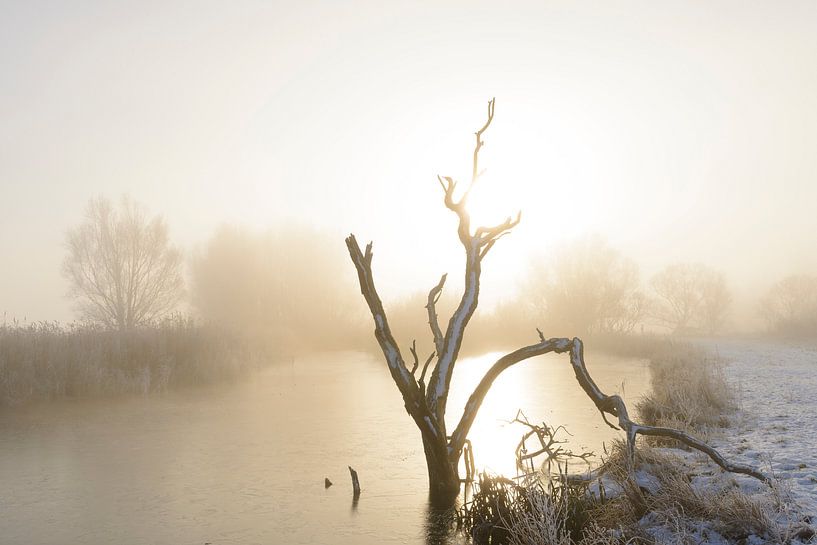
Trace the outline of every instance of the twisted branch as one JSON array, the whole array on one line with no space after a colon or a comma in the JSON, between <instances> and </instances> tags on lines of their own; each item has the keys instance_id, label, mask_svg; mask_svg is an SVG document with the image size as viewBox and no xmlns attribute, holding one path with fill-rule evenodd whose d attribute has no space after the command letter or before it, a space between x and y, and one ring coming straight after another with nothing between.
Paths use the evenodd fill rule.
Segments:
<instances>
[{"instance_id":1,"label":"twisted branch","mask_svg":"<svg viewBox=\"0 0 817 545\"><path fill-rule=\"evenodd\" d=\"M618 418L619 427L626 433L628 449L631 457L634 453L636 435L668 437L677 440L709 456L715 463L728 472L748 475L768 484L770 483L769 477L751 466L728 462L718 451L707 444L679 430L670 428L649 426L635 423L629 418L626 406L621 397L617 395L609 396L603 393L594 382L587 371L583 356L583 344L580 339L574 338L571 343L570 358L574 373L581 387L588 395L602 414L606 413Z\"/></svg>"},{"instance_id":2,"label":"twisted branch","mask_svg":"<svg viewBox=\"0 0 817 545\"><path fill-rule=\"evenodd\" d=\"M722 468L729 472L749 475L765 483L771 482L766 475L752 467L727 461L719 452L707 444L679 430L638 424L629 419L627 408L622 398L617 395L608 396L602 392L587 371L583 355L583 342L579 339L555 338L545 339L541 331L537 329L541 342L517 350L502 357L488 370L469 398L460 421L451 436L448 447L452 457L461 452L464 442L480 407L495 379L506 369L529 358L551 352L560 353L569 352L571 365L579 385L598 408L605 422L615 429L620 429L625 431L629 454L634 455L636 435L641 434L647 436L660 436L677 440L707 455ZM610 423L606 417L606 413L618 418L618 427Z\"/></svg>"}]
</instances>

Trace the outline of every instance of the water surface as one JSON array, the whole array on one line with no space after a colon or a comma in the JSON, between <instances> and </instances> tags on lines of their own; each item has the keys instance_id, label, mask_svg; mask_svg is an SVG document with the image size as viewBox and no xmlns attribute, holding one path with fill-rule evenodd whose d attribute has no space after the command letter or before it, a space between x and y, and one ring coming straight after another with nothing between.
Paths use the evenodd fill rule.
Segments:
<instances>
[{"instance_id":1,"label":"water surface","mask_svg":"<svg viewBox=\"0 0 817 545\"><path fill-rule=\"evenodd\" d=\"M424 461L420 438L382 361L369 355L344 353L314 356L271 367L240 383L142 397L60 401L0 411L0 542L7 545L99 543L136 544L316 544L453 543L459 539L441 536L439 527L429 522ZM524 429L508 423L521 407L532 420L567 426L571 448L598 450L618 434L602 422L596 409L576 383L566 355L549 355L519 364L502 374L489 394L471 433L478 468L508 474L515 472L513 450ZM630 403L648 387L648 372L644 362L590 354L587 360L589 371L605 393L622 392ZM462 360L456 368L449 405L449 429L453 429L469 394L497 354ZM359 471L363 492L357 505L353 504L347 465ZM324 490L325 476L336 484Z\"/></svg>"}]
</instances>

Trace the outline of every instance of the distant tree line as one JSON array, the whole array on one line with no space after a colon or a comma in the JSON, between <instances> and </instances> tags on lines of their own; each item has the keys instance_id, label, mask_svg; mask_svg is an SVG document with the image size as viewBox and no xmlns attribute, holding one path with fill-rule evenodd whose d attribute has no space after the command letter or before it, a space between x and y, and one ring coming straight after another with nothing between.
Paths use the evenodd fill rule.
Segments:
<instances>
[{"instance_id":1,"label":"distant tree line","mask_svg":"<svg viewBox=\"0 0 817 545\"><path fill-rule=\"evenodd\" d=\"M555 251L548 260L538 260L531 266L526 284L520 294L520 299L526 302L536 323L562 331L575 331L581 335L606 334L627 334L644 327L659 327L675 334L716 334L724 327L732 298L722 273L700 264L676 264L668 266L652 277L647 288L642 284L637 265L599 236L588 236L572 242Z\"/></svg>"},{"instance_id":2,"label":"distant tree line","mask_svg":"<svg viewBox=\"0 0 817 545\"><path fill-rule=\"evenodd\" d=\"M125 197L116 206L104 197L90 200L84 222L66 233L67 253L62 267L80 320L119 331L144 327L174 314L185 299L198 319L224 328L280 355L316 349L350 349L371 345L365 314L341 244L332 237L307 228L288 227L266 232L255 232L235 227L220 227L189 260L189 287L185 290L183 253L172 244L165 220ZM599 236L586 236L562 246L545 258L532 258L517 296L474 317L475 342L503 337L512 343L519 331L538 326L549 334L591 335L620 335L647 330L660 330L681 335L712 335L724 331L733 299L723 273L701 264L679 263L667 266L643 283L637 265ZM761 298L758 309L771 333L792 336L817 336L817 276L795 275L780 280ZM424 293L418 293L389 304L392 322L410 337L400 342L425 339ZM444 310L456 303L449 293L437 305Z\"/></svg>"},{"instance_id":3,"label":"distant tree line","mask_svg":"<svg viewBox=\"0 0 817 545\"><path fill-rule=\"evenodd\" d=\"M679 263L668 265L653 276L645 287L640 281L637 265L610 246L601 236L589 236L565 245L547 260L535 260L529 268L527 280L513 306L527 306L532 322L556 331L575 331L581 334L628 334L638 327L657 328L679 335L713 335L723 332L727 325L733 298L723 273L699 263ZM817 338L817 275L790 275L775 283L760 299L757 311L771 333L779 336Z\"/></svg>"}]
</instances>

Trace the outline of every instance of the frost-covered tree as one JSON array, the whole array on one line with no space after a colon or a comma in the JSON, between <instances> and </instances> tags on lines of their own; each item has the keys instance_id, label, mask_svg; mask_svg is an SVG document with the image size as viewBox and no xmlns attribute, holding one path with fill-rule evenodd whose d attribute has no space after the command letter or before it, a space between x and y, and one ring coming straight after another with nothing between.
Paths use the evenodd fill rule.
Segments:
<instances>
[{"instance_id":1,"label":"frost-covered tree","mask_svg":"<svg viewBox=\"0 0 817 545\"><path fill-rule=\"evenodd\" d=\"M174 310L183 293L182 262L181 253L170 243L167 224L159 215L149 218L146 209L124 196L117 208L108 200L101 197L90 201L87 207L85 222L67 232L67 255L63 264L63 274L70 284L70 295L76 302L78 311L82 319L123 330L135 327L163 317Z\"/></svg>"}]
</instances>

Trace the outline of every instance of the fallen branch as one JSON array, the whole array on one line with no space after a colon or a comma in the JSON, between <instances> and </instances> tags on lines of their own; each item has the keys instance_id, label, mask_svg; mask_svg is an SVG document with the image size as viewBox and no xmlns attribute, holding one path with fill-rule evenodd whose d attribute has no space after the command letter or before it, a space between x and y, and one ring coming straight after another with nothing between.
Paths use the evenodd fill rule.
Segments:
<instances>
[{"instance_id":1,"label":"fallen branch","mask_svg":"<svg viewBox=\"0 0 817 545\"><path fill-rule=\"evenodd\" d=\"M556 434L560 431L570 434L563 426L552 428L545 423L541 425L531 424L520 409L512 422L520 424L528 428L527 432L523 435L515 450L518 470L526 472L521 477L528 477L536 472L533 463L534 458L545 455L545 463L549 475L554 462L561 472L561 461L565 462L565 468L569 459L578 459L589 465L589 459L594 456L594 452L585 452L581 454L576 454L561 447L566 441L556 440ZM530 437L535 437L539 443L539 448L530 453L526 442ZM525 467L526 462L530 467Z\"/></svg>"},{"instance_id":2,"label":"fallen branch","mask_svg":"<svg viewBox=\"0 0 817 545\"><path fill-rule=\"evenodd\" d=\"M750 466L728 462L718 451L707 444L679 430L670 428L642 425L634 422L629 418L626 406L622 398L617 395L608 396L601 391L590 376L586 368L583 356L583 342L575 337L571 342L570 358L574 373L580 385L597 407L606 423L613 428L623 430L626 435L626 442L631 460L634 455L636 435L665 437L677 440L709 456L715 463L728 472L749 475L767 484L771 484L770 478L761 472ZM618 418L618 427L609 422L604 414L606 413Z\"/></svg>"}]
</instances>

